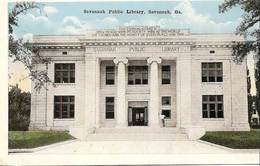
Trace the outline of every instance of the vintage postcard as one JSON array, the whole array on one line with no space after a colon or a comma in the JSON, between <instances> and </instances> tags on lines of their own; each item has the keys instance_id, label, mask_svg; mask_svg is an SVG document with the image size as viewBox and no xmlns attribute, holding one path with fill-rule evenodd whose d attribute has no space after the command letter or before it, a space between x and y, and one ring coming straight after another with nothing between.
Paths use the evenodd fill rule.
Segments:
<instances>
[{"instance_id":1,"label":"vintage postcard","mask_svg":"<svg viewBox=\"0 0 260 166\"><path fill-rule=\"evenodd\" d=\"M8 29L6 33L9 48L3 56L8 56L8 105L6 109L8 128L8 148L3 162L8 165L47 164L87 164L98 165L115 164L119 165L176 164L259 164L260 133L259 110L260 105L259 86L260 79L259 42L260 35L259 26L260 1L256 0L194 1L185 0L181 1L61 1L10 1L5 3L8 20Z\"/></svg>"}]
</instances>

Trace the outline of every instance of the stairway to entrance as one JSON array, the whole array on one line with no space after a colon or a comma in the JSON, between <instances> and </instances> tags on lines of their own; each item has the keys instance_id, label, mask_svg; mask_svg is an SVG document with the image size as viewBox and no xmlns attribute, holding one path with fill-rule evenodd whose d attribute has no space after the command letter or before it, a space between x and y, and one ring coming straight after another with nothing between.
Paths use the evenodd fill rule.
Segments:
<instances>
[{"instance_id":1,"label":"stairway to entrance","mask_svg":"<svg viewBox=\"0 0 260 166\"><path fill-rule=\"evenodd\" d=\"M114 140L123 141L161 141L159 140L165 141L184 140L188 140L188 136L187 135L184 131L183 129L171 128L166 128L168 127L163 128L159 128L139 127L127 127L125 128L100 128L96 129L94 133L88 135L87 140L92 141L116 141Z\"/></svg>"}]
</instances>

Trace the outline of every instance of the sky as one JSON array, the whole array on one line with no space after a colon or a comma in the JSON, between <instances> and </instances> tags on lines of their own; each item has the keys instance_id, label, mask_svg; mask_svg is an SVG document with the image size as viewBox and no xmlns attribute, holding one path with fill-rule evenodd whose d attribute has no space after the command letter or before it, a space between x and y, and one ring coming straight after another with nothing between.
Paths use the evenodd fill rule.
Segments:
<instances>
[{"instance_id":1,"label":"sky","mask_svg":"<svg viewBox=\"0 0 260 166\"><path fill-rule=\"evenodd\" d=\"M18 27L14 29L14 36L17 38L22 38L26 41L31 41L33 35L54 35L77 34L84 34L87 30L102 29L111 29L120 26L159 26L162 28L188 28L193 33L234 33L242 18L243 12L238 6L221 15L218 11L218 7L222 1L195 1L183 0L185 1L163 2L92 2L69 2L41 3L42 10L34 10L18 18ZM9 83L14 84L18 83L20 87L25 91L30 91L30 79L23 79L28 75L22 64L15 63L14 65L10 60L9 62L9 72L11 76ZM108 10L142 10L147 13L142 15L128 14L109 14ZM148 10L168 10L172 11L172 14L148 14ZM105 10L106 14L87 14L83 12L85 10ZM9 11L11 10L14 4L9 2ZM177 9L182 14L173 14ZM251 58L248 62L252 67L253 62Z\"/></svg>"}]
</instances>

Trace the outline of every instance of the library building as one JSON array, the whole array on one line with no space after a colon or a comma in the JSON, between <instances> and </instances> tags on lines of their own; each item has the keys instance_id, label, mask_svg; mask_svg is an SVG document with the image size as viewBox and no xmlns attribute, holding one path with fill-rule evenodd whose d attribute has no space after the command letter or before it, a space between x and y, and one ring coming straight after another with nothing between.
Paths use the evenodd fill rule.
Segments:
<instances>
[{"instance_id":1,"label":"library building","mask_svg":"<svg viewBox=\"0 0 260 166\"><path fill-rule=\"evenodd\" d=\"M55 130L67 130L73 136L82 140L127 140L131 139L152 140L195 140L204 135L206 131L249 131L247 104L247 62L235 63L232 56L232 45L236 42L244 41L243 37L230 33L193 33L188 29L164 29L157 26L122 26L114 29L98 30L91 30L81 35L34 35L33 40L33 46L39 49L40 56L50 58L51 62L47 64L34 64L35 71L47 71L48 76L53 83L47 83L47 88L43 88L39 91L32 89L31 105L31 114L30 129ZM32 82L33 89L36 82Z\"/></svg>"}]
</instances>

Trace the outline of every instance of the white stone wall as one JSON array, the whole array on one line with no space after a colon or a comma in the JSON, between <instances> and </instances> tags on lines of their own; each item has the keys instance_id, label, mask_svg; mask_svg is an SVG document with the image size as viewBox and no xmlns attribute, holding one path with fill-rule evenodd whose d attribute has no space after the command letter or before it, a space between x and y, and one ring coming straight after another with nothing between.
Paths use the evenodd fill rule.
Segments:
<instances>
[{"instance_id":1,"label":"white stone wall","mask_svg":"<svg viewBox=\"0 0 260 166\"><path fill-rule=\"evenodd\" d=\"M231 49L215 48L203 48L192 51L192 117L192 125L196 125L205 127L208 131L214 130L218 130L222 131L227 130L248 130L249 128L247 120L247 98L246 67L246 63L244 62L240 65L235 63L232 59L231 54ZM202 95L223 95L224 105L224 118L206 118L202 119ZM201 82L201 62L222 62L223 66L223 82ZM209 50L215 50L215 54L209 54Z\"/></svg>"},{"instance_id":2,"label":"white stone wall","mask_svg":"<svg viewBox=\"0 0 260 166\"><path fill-rule=\"evenodd\" d=\"M55 83L54 87L50 82L47 86L47 90L43 88L40 92L32 91L31 104L32 104L31 109L31 118L30 129L43 129L64 130L68 130L70 126L76 126L80 125L84 123L84 119L85 101L84 102L85 94L85 79L84 75L85 71L85 63L82 59L84 52L77 50L70 50L66 56L60 54L65 50L46 50L39 53L44 56L48 56L52 57L52 62L48 66L48 75L50 79L54 82L54 67L55 63L75 63L75 83ZM75 112L74 119L54 119L54 95L70 95L75 96ZM37 69L41 68L46 69L46 65L37 65ZM63 57L56 58L57 55ZM32 83L32 87L35 85Z\"/></svg>"}]
</instances>

